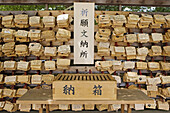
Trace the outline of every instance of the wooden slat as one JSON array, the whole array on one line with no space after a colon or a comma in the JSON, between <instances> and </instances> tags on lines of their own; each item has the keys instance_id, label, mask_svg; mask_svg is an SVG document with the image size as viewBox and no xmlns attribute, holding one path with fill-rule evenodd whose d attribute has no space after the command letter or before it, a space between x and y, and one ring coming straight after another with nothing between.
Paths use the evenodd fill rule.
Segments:
<instances>
[{"instance_id":1,"label":"wooden slat","mask_svg":"<svg viewBox=\"0 0 170 113\"><path fill-rule=\"evenodd\" d=\"M97 4L112 5L134 5L149 6L168 6L170 5L170 1L168 0L0 0L0 4L2 5L13 4L11 5L22 4L31 4L29 5L36 4L73 4L75 2L95 2Z\"/></svg>"},{"instance_id":2,"label":"wooden slat","mask_svg":"<svg viewBox=\"0 0 170 113\"><path fill-rule=\"evenodd\" d=\"M73 76L74 75L70 75L68 79L68 80L72 80L71 79Z\"/></svg>"},{"instance_id":3,"label":"wooden slat","mask_svg":"<svg viewBox=\"0 0 170 113\"><path fill-rule=\"evenodd\" d=\"M3 15L7 15L11 13L14 15L25 13L29 15L30 16L35 16L37 14L42 17L42 16L46 15L44 16L48 16L49 14L53 14L51 15L56 17L61 14L66 13L64 14L69 14L73 17L74 16L73 11L57 10L53 11L0 11L0 14ZM95 11L95 18L97 15L106 14L113 15L118 14L122 14L127 16L129 13L136 14L140 15L142 13L154 15L155 14L160 14L165 15L170 14L170 12L135 12L119 11Z\"/></svg>"},{"instance_id":4,"label":"wooden slat","mask_svg":"<svg viewBox=\"0 0 170 113\"><path fill-rule=\"evenodd\" d=\"M97 77L99 80L100 82L101 80L101 79L100 75L97 75Z\"/></svg>"}]
</instances>

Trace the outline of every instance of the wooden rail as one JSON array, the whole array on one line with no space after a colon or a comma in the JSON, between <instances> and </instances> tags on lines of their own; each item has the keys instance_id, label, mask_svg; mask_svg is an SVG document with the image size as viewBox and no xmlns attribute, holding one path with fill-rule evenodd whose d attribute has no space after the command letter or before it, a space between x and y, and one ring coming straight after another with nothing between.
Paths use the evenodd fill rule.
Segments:
<instances>
[{"instance_id":1,"label":"wooden rail","mask_svg":"<svg viewBox=\"0 0 170 113\"><path fill-rule=\"evenodd\" d=\"M125 5L136 6L134 5L139 6L164 6L169 7L170 5L170 1L168 0L0 0L0 5L26 5L30 4L28 5L37 4L73 4L75 2L95 2L96 4L103 5Z\"/></svg>"}]
</instances>

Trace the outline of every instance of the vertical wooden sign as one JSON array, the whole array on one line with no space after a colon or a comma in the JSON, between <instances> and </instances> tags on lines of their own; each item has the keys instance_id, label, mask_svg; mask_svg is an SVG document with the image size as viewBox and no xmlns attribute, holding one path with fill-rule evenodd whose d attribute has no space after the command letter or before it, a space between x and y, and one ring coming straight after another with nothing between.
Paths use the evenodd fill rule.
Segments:
<instances>
[{"instance_id":1,"label":"vertical wooden sign","mask_svg":"<svg viewBox=\"0 0 170 113\"><path fill-rule=\"evenodd\" d=\"M75 2L74 5L74 64L94 64L94 3L93 3Z\"/></svg>"}]
</instances>

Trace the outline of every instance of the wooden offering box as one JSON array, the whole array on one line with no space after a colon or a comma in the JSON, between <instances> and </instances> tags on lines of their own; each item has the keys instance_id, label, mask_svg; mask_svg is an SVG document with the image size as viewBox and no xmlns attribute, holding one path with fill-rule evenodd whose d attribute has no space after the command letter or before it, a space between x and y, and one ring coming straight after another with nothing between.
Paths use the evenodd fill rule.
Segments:
<instances>
[{"instance_id":1,"label":"wooden offering box","mask_svg":"<svg viewBox=\"0 0 170 113\"><path fill-rule=\"evenodd\" d=\"M53 99L56 100L116 100L117 98L117 84L114 78L109 74L59 74L56 78L56 79L53 83Z\"/></svg>"}]
</instances>

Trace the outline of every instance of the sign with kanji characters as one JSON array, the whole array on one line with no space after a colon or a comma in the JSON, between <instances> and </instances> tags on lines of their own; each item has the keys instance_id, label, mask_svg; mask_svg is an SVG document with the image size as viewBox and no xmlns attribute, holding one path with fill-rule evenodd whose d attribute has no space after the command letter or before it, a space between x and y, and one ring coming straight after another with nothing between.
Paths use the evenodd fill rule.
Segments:
<instances>
[{"instance_id":1,"label":"sign with kanji characters","mask_svg":"<svg viewBox=\"0 0 170 113\"><path fill-rule=\"evenodd\" d=\"M74 64L94 64L94 3L75 2L74 5Z\"/></svg>"},{"instance_id":2,"label":"sign with kanji characters","mask_svg":"<svg viewBox=\"0 0 170 113\"><path fill-rule=\"evenodd\" d=\"M56 100L115 100L117 97L117 85L116 81L54 81L53 84L53 99Z\"/></svg>"}]
</instances>

